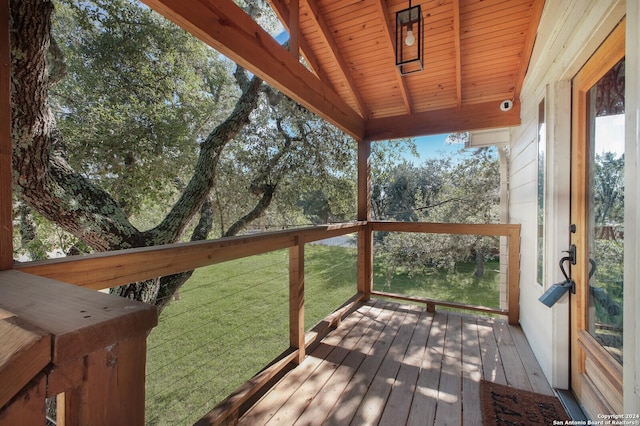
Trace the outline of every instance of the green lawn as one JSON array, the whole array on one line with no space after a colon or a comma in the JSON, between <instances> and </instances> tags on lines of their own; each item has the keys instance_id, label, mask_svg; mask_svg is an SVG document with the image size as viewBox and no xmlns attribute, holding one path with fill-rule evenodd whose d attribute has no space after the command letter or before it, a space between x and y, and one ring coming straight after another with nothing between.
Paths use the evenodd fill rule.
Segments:
<instances>
[{"instance_id":1,"label":"green lawn","mask_svg":"<svg viewBox=\"0 0 640 426\"><path fill-rule=\"evenodd\" d=\"M146 415L148 424L163 425L192 424L224 398L288 347L288 268L287 251L282 251L198 269L179 292L179 299L171 302L161 315L158 326L153 330L148 339L147 382L147 398Z\"/></svg>"},{"instance_id":2,"label":"green lawn","mask_svg":"<svg viewBox=\"0 0 640 426\"><path fill-rule=\"evenodd\" d=\"M499 260L485 262L485 272L483 277L479 279L475 277L475 263L457 263L454 274L442 269L434 269L428 274L415 275L411 277L406 273L399 273L391 279L389 285L385 285L385 278L377 263L374 269L374 290L427 298L493 308L499 308L500 272Z\"/></svg>"},{"instance_id":3,"label":"green lawn","mask_svg":"<svg viewBox=\"0 0 640 426\"><path fill-rule=\"evenodd\" d=\"M192 424L281 353L288 348L288 252L284 250L198 269L180 291L178 299L171 302L161 315L159 323L148 338L146 423L156 425ZM356 249L308 244L305 248L305 326L307 330L336 309L356 293ZM486 280L473 280L473 269L457 268L455 275L440 271L428 276L396 275L388 287L375 286L381 290L494 307L498 296L498 267L495 263L487 265ZM381 272L375 268L376 281L380 281Z\"/></svg>"}]
</instances>

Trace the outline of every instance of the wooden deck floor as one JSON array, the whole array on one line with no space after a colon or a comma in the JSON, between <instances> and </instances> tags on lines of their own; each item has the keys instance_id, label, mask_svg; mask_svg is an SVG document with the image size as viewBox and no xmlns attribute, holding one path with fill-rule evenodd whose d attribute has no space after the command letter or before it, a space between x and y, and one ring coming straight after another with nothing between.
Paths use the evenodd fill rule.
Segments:
<instances>
[{"instance_id":1,"label":"wooden deck floor","mask_svg":"<svg viewBox=\"0 0 640 426\"><path fill-rule=\"evenodd\" d=\"M367 425L371 424L390 425L482 425L478 385L482 379L547 394L552 392L520 328L510 326L503 320L439 312L431 314L420 308L373 299L346 318L340 327L325 337L319 346L296 368L291 371L254 405L239 421L245 425Z\"/></svg>"}]
</instances>

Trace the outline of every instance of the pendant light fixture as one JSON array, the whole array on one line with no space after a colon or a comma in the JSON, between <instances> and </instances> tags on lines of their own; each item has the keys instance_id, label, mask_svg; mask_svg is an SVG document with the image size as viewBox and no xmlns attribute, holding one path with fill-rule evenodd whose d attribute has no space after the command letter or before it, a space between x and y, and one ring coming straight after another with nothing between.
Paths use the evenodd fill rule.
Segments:
<instances>
[{"instance_id":1,"label":"pendant light fixture","mask_svg":"<svg viewBox=\"0 0 640 426\"><path fill-rule=\"evenodd\" d=\"M411 5L411 0L409 0L409 8L396 12L396 36L395 41L396 65L401 75L404 75L423 70L423 55L424 51L423 34L423 18L420 5L414 6Z\"/></svg>"}]
</instances>

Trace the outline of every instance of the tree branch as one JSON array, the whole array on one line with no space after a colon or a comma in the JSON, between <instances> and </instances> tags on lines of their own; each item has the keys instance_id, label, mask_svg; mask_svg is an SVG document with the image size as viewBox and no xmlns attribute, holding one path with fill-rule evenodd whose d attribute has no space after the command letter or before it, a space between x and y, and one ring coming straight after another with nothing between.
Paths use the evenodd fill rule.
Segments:
<instances>
[{"instance_id":1,"label":"tree branch","mask_svg":"<svg viewBox=\"0 0 640 426\"><path fill-rule=\"evenodd\" d=\"M146 233L155 244L169 243L177 240L200 207L214 185L217 172L217 168L223 148L232 140L249 121L250 114L257 106L262 80L254 76L243 92L233 111L227 119L213 130L201 145L200 154L191 179L179 199L165 218L158 226Z\"/></svg>"},{"instance_id":2,"label":"tree branch","mask_svg":"<svg viewBox=\"0 0 640 426\"><path fill-rule=\"evenodd\" d=\"M155 300L155 304L158 309L158 315L164 309L184 283L191 277L194 271L192 270L180 273L166 276L160 278L159 288ZM213 215L214 213L211 201L207 196L200 209L200 218L191 236L191 241L198 241L207 239L213 225Z\"/></svg>"},{"instance_id":3,"label":"tree branch","mask_svg":"<svg viewBox=\"0 0 640 426\"><path fill-rule=\"evenodd\" d=\"M445 204L453 202L461 201L465 200L465 198L453 197L455 198L450 198L430 205L419 207L415 207L414 210L416 211L420 211L427 210L433 208L438 207Z\"/></svg>"},{"instance_id":4,"label":"tree branch","mask_svg":"<svg viewBox=\"0 0 640 426\"><path fill-rule=\"evenodd\" d=\"M249 223L262 216L270 205L272 201L277 185L266 184L261 186L263 193L261 198L253 209L248 213L237 221L225 232L224 237L227 237L236 235L246 227Z\"/></svg>"}]
</instances>

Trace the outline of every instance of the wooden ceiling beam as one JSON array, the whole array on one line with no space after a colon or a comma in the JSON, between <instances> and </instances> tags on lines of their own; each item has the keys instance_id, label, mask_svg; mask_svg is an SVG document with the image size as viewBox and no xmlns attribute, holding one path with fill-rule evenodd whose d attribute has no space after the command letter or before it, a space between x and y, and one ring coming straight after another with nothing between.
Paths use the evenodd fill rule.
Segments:
<instances>
[{"instance_id":1,"label":"wooden ceiling beam","mask_svg":"<svg viewBox=\"0 0 640 426\"><path fill-rule=\"evenodd\" d=\"M315 0L303 0L311 12L313 22L322 38L322 42L326 45L332 59L336 64L342 78L345 82L350 95L354 100L363 118L368 118L368 110L360 92L338 47L321 13Z\"/></svg>"},{"instance_id":2,"label":"wooden ceiling beam","mask_svg":"<svg viewBox=\"0 0 640 426\"><path fill-rule=\"evenodd\" d=\"M317 77L326 82L330 81L323 68L319 63L305 37L300 32L298 40L300 51L302 55L305 59L312 71ZM287 31L291 34L289 9L283 0L268 0L272 8Z\"/></svg>"},{"instance_id":3,"label":"wooden ceiling beam","mask_svg":"<svg viewBox=\"0 0 640 426\"><path fill-rule=\"evenodd\" d=\"M285 94L360 141L364 136L364 120L326 84L311 73L285 49L281 46L231 0L194 0L187 2L183 0L142 0L150 7L182 27L236 63L247 69Z\"/></svg>"},{"instance_id":4,"label":"wooden ceiling beam","mask_svg":"<svg viewBox=\"0 0 640 426\"><path fill-rule=\"evenodd\" d=\"M385 48L389 57L395 58L395 33L392 32L385 0L378 0L375 2L376 12L385 29L383 38L385 39ZM399 72L396 72L396 79L399 91L405 107L407 115L412 113L412 102L406 82L406 81Z\"/></svg>"},{"instance_id":5,"label":"wooden ceiling beam","mask_svg":"<svg viewBox=\"0 0 640 426\"><path fill-rule=\"evenodd\" d=\"M499 101L494 101L463 106L459 108L450 108L423 112L400 116L387 117L368 120L366 124L365 140L370 141L382 140L438 134L494 128L516 126L520 124L520 102L516 100L511 110L506 112L501 111Z\"/></svg>"}]
</instances>

